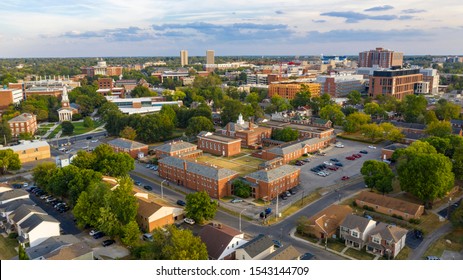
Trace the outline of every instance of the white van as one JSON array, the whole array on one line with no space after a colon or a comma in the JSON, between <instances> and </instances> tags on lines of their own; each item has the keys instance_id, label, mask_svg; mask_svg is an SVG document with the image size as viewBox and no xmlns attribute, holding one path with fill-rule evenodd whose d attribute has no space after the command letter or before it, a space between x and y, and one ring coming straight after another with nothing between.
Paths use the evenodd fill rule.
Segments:
<instances>
[{"instance_id":1,"label":"white van","mask_svg":"<svg viewBox=\"0 0 463 280\"><path fill-rule=\"evenodd\" d=\"M152 234L148 233L144 233L146 234L143 234L143 240L151 242L155 241L154 240Z\"/></svg>"}]
</instances>

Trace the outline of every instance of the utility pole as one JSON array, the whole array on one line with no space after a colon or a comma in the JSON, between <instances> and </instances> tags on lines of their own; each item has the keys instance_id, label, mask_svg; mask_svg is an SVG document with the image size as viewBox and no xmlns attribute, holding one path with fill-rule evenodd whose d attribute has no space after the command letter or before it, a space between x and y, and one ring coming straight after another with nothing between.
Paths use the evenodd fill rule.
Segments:
<instances>
[{"instance_id":1,"label":"utility pole","mask_svg":"<svg viewBox=\"0 0 463 280\"><path fill-rule=\"evenodd\" d=\"M448 201L447 216L448 221L450 218L450 207L452 199L450 196Z\"/></svg>"},{"instance_id":2,"label":"utility pole","mask_svg":"<svg viewBox=\"0 0 463 280\"><path fill-rule=\"evenodd\" d=\"M276 207L276 221L278 218L278 211L279 209L278 208L279 196L277 193Z\"/></svg>"}]
</instances>

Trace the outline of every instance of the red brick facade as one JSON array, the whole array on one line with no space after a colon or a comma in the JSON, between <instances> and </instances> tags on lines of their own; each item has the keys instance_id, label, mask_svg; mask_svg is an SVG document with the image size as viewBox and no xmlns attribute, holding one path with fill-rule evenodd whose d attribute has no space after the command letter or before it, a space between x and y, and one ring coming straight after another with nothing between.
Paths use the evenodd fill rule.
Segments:
<instances>
[{"instance_id":1,"label":"red brick facade","mask_svg":"<svg viewBox=\"0 0 463 280\"><path fill-rule=\"evenodd\" d=\"M37 125L36 116L32 114L24 113L8 121L10 129L11 129L11 133L13 136L17 136L22 133L29 133L33 135L34 135L37 130Z\"/></svg>"},{"instance_id":2,"label":"red brick facade","mask_svg":"<svg viewBox=\"0 0 463 280\"><path fill-rule=\"evenodd\" d=\"M331 143L335 141L335 137L329 137L327 138L315 138L295 141L278 146L263 150L261 158L264 160L271 160L277 157L282 157L285 164L286 164L293 160L300 158L304 154L309 153L316 152L326 147Z\"/></svg>"},{"instance_id":3,"label":"red brick facade","mask_svg":"<svg viewBox=\"0 0 463 280\"><path fill-rule=\"evenodd\" d=\"M203 135L199 135L198 145L199 149L212 154L216 155L229 157L241 153L241 140L218 135L215 135L211 133L208 133Z\"/></svg>"},{"instance_id":4,"label":"red brick facade","mask_svg":"<svg viewBox=\"0 0 463 280\"><path fill-rule=\"evenodd\" d=\"M260 170L245 176L245 179L253 184L258 186L253 188L253 197L257 199L263 199L267 201L275 198L282 193L287 191L293 188L299 184L300 169L296 167L287 165L285 165L269 170ZM279 175L273 176L268 175L268 173L280 173ZM260 180L259 177L263 177ZM270 178L274 178L273 180Z\"/></svg>"}]
</instances>

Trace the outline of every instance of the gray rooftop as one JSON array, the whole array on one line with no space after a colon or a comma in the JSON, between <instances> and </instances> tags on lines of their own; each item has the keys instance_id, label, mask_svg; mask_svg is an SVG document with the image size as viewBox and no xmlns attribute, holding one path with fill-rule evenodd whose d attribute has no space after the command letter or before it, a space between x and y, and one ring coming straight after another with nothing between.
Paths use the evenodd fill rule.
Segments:
<instances>
[{"instance_id":1,"label":"gray rooftop","mask_svg":"<svg viewBox=\"0 0 463 280\"><path fill-rule=\"evenodd\" d=\"M225 178L239 174L232 170L224 168L216 167L189 161L175 157L168 156L158 161L160 163L182 169L184 168L184 161L187 165L187 171L199 175L216 180Z\"/></svg>"},{"instance_id":2,"label":"gray rooftop","mask_svg":"<svg viewBox=\"0 0 463 280\"><path fill-rule=\"evenodd\" d=\"M29 194L27 191L20 189L14 189L12 190L0 193L0 203L2 203L4 201L13 199L25 196L26 194L29 198Z\"/></svg>"},{"instance_id":3,"label":"gray rooftop","mask_svg":"<svg viewBox=\"0 0 463 280\"><path fill-rule=\"evenodd\" d=\"M408 231L405 229L397 226L393 226L385 223L379 222L376 226L369 234L370 235L378 235L383 239L390 241L396 242L400 240L403 236L407 234Z\"/></svg>"},{"instance_id":4,"label":"gray rooftop","mask_svg":"<svg viewBox=\"0 0 463 280\"><path fill-rule=\"evenodd\" d=\"M33 115L28 113L25 113L21 114L13 118L8 121L9 123L16 122L25 122L33 118Z\"/></svg>"},{"instance_id":5,"label":"gray rooftop","mask_svg":"<svg viewBox=\"0 0 463 280\"><path fill-rule=\"evenodd\" d=\"M130 149L134 149L146 147L148 146L145 144L130 140L122 138L118 138L108 142L109 145L116 146L122 148L132 150Z\"/></svg>"},{"instance_id":6,"label":"gray rooftop","mask_svg":"<svg viewBox=\"0 0 463 280\"><path fill-rule=\"evenodd\" d=\"M154 150L158 150L164 152L169 153L190 148L197 147L195 144L192 144L188 142L179 141L179 142L168 143L154 148Z\"/></svg>"},{"instance_id":7,"label":"gray rooftop","mask_svg":"<svg viewBox=\"0 0 463 280\"><path fill-rule=\"evenodd\" d=\"M395 143L384 147L383 149L388 150L392 150L394 151L398 149L403 149L408 147L408 145L397 143Z\"/></svg>"},{"instance_id":8,"label":"gray rooftop","mask_svg":"<svg viewBox=\"0 0 463 280\"><path fill-rule=\"evenodd\" d=\"M27 233L31 232L31 231L42 223L45 222L59 223L59 221L52 217L52 216L40 214L33 214L20 224L20 226L22 231Z\"/></svg>"},{"instance_id":9,"label":"gray rooftop","mask_svg":"<svg viewBox=\"0 0 463 280\"><path fill-rule=\"evenodd\" d=\"M259 170L255 172L249 174L244 177L247 177L252 178L260 181L271 182L278 179L282 178L292 173L296 172L301 169L300 168L290 165L283 165L276 168L268 170Z\"/></svg>"},{"instance_id":10,"label":"gray rooftop","mask_svg":"<svg viewBox=\"0 0 463 280\"><path fill-rule=\"evenodd\" d=\"M247 243L239 247L238 249L242 249L252 258L253 258L269 248L274 246L274 244L272 240L269 236L261 234L259 234L259 235Z\"/></svg>"},{"instance_id":11,"label":"gray rooftop","mask_svg":"<svg viewBox=\"0 0 463 280\"><path fill-rule=\"evenodd\" d=\"M306 145L312 145L316 143L322 142L326 140L326 138L313 138L309 139L304 139L291 142L272 148L268 150L271 153L283 156L290 153L295 152L301 149ZM330 138L332 137L334 136L330 136Z\"/></svg>"},{"instance_id":12,"label":"gray rooftop","mask_svg":"<svg viewBox=\"0 0 463 280\"><path fill-rule=\"evenodd\" d=\"M20 199L14 200L4 204L0 205L0 213L8 213L13 211L19 208L20 206L25 205L35 205L35 202L28 198L24 199Z\"/></svg>"},{"instance_id":13,"label":"gray rooftop","mask_svg":"<svg viewBox=\"0 0 463 280\"><path fill-rule=\"evenodd\" d=\"M47 215L47 213L41 208L37 206L29 205L22 205L19 207L10 214L9 217L14 223L16 223L20 221L28 215L32 213L38 213L42 215Z\"/></svg>"},{"instance_id":14,"label":"gray rooftop","mask_svg":"<svg viewBox=\"0 0 463 280\"><path fill-rule=\"evenodd\" d=\"M197 137L200 138L210 139L213 140L225 143L241 142L241 139L237 138L234 138L220 135L209 132L208 132L203 131L199 133Z\"/></svg>"},{"instance_id":15,"label":"gray rooftop","mask_svg":"<svg viewBox=\"0 0 463 280\"><path fill-rule=\"evenodd\" d=\"M71 244L80 242L80 240L73 235L60 235L58 236L54 236L47 239L38 245L33 247L26 248L26 252L29 257L29 259L33 260L39 258L56 250L62 247L62 246L66 246Z\"/></svg>"},{"instance_id":16,"label":"gray rooftop","mask_svg":"<svg viewBox=\"0 0 463 280\"><path fill-rule=\"evenodd\" d=\"M346 228L353 229L357 229L361 232L365 232L364 231L366 228L370 221L369 219L359 216L352 214L351 214L347 216L346 217L342 223L341 226Z\"/></svg>"}]
</instances>

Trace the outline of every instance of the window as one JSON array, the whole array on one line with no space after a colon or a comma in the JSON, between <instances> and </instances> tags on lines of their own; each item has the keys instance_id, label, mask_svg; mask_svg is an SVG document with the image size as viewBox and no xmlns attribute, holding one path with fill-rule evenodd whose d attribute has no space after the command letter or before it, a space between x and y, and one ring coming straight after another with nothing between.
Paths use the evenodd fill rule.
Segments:
<instances>
[{"instance_id":1,"label":"window","mask_svg":"<svg viewBox=\"0 0 463 280\"><path fill-rule=\"evenodd\" d=\"M359 237L359 233L356 231L352 231L351 234L351 236L358 238Z\"/></svg>"},{"instance_id":2,"label":"window","mask_svg":"<svg viewBox=\"0 0 463 280\"><path fill-rule=\"evenodd\" d=\"M372 240L373 243L380 244L381 242L381 240L379 238L375 237L373 237Z\"/></svg>"}]
</instances>

